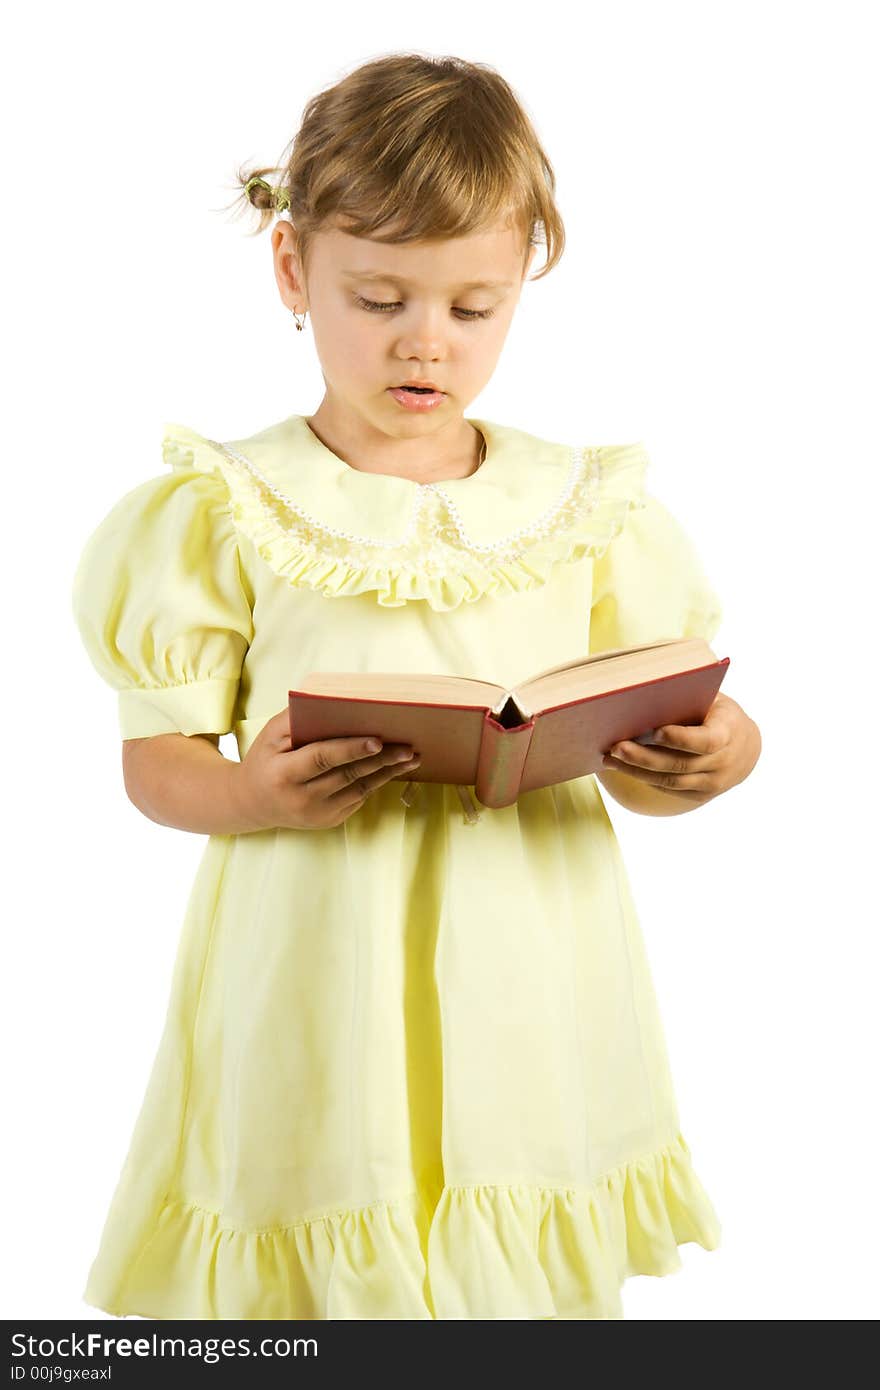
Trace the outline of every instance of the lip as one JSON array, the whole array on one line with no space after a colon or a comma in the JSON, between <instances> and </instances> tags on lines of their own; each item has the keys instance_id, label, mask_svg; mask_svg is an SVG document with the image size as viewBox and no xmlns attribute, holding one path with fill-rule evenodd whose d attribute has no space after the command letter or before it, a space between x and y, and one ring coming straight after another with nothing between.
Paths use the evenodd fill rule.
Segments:
<instances>
[{"instance_id":1,"label":"lip","mask_svg":"<svg viewBox=\"0 0 880 1390\"><path fill-rule=\"evenodd\" d=\"M398 389L409 386L425 388L445 394L437 384L428 380L409 379L401 383L397 383L389 389Z\"/></svg>"},{"instance_id":2,"label":"lip","mask_svg":"<svg viewBox=\"0 0 880 1390\"><path fill-rule=\"evenodd\" d=\"M411 413L426 413L439 408L446 398L446 393L435 389L429 389L424 395L407 391L401 387L388 387L387 394L395 400L399 407Z\"/></svg>"}]
</instances>

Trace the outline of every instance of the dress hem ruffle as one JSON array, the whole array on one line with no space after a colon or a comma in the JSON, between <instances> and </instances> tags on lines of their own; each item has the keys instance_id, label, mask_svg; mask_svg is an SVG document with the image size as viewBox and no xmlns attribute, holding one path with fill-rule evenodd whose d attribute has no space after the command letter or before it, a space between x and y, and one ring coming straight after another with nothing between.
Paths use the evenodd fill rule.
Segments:
<instances>
[{"instance_id":1,"label":"dress hem ruffle","mask_svg":"<svg viewBox=\"0 0 880 1390\"><path fill-rule=\"evenodd\" d=\"M692 1165L689 1148L680 1132L667 1146L607 1172L592 1188L539 1186L525 1183L440 1185L433 1200L418 1192L269 1229L247 1230L223 1226L220 1214L185 1200L167 1198L157 1214L154 1232L132 1265L114 1278L105 1249L94 1262L83 1297L86 1303L115 1315L167 1319L622 1319L621 1286L633 1274L663 1276L682 1268L678 1245L694 1242L711 1251L720 1243L720 1223Z\"/></svg>"}]
</instances>

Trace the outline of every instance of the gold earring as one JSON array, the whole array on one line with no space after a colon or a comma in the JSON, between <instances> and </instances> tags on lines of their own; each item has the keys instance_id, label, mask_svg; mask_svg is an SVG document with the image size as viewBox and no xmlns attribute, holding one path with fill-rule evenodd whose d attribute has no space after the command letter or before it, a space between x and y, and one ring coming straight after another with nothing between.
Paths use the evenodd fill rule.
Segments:
<instances>
[{"instance_id":1,"label":"gold earring","mask_svg":"<svg viewBox=\"0 0 880 1390\"><path fill-rule=\"evenodd\" d=\"M296 323L296 326L298 331L302 330L304 326L306 316L308 311L307 310L303 312L302 321L301 323L295 310L292 310Z\"/></svg>"}]
</instances>

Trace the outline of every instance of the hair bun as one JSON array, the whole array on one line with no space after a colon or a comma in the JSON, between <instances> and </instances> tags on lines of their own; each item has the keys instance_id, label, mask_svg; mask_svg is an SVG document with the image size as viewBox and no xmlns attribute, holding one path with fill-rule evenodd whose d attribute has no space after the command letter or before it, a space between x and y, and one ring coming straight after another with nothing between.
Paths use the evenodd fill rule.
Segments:
<instances>
[{"instance_id":1,"label":"hair bun","mask_svg":"<svg viewBox=\"0 0 880 1390\"><path fill-rule=\"evenodd\" d=\"M263 177L254 175L250 178L245 185L244 191L252 205L262 210L271 207L274 201L274 191L269 183Z\"/></svg>"}]
</instances>

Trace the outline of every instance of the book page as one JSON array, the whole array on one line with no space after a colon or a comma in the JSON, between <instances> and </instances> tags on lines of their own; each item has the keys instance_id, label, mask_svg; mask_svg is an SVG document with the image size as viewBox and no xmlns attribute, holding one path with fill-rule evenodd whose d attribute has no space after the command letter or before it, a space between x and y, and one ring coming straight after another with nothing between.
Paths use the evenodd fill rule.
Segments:
<instances>
[{"instance_id":1,"label":"book page","mask_svg":"<svg viewBox=\"0 0 880 1390\"><path fill-rule=\"evenodd\" d=\"M718 658L703 638L683 639L664 639L637 647L614 649L548 669L518 686L511 693L519 708L528 716L572 699L587 698L709 664Z\"/></svg>"},{"instance_id":2,"label":"book page","mask_svg":"<svg viewBox=\"0 0 880 1390\"><path fill-rule=\"evenodd\" d=\"M446 704L487 709L506 693L500 685L468 677L416 672L336 672L323 670L309 673L295 688L302 693L354 700L390 701L403 703Z\"/></svg>"},{"instance_id":3,"label":"book page","mask_svg":"<svg viewBox=\"0 0 880 1390\"><path fill-rule=\"evenodd\" d=\"M683 639L662 639L652 643L617 649L609 649L599 653L578 658L544 670L528 677L526 681L515 687L512 694L542 679L546 676L567 670L605 661L621 655L626 655L668 645L674 641L678 641Z\"/></svg>"}]
</instances>

